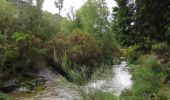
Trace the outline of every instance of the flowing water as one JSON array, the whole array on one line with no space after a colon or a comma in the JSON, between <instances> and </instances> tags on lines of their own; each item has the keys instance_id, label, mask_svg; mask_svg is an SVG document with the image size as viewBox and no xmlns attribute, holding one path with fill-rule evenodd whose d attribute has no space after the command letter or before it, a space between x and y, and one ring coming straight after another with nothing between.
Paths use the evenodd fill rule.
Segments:
<instances>
[{"instance_id":1,"label":"flowing water","mask_svg":"<svg viewBox=\"0 0 170 100\"><path fill-rule=\"evenodd\" d=\"M12 94L13 100L76 100L80 98L80 97L79 93L74 89L73 89L71 85L70 85L65 82L61 82L63 81L59 78L58 77L57 81L49 83L44 88L39 91L35 91L31 93L14 93ZM93 81L88 83L85 87L84 85L83 88L88 92L89 88L91 90L100 90L100 91L113 93L115 95L119 96L123 90L127 88L131 88L133 82L131 79L132 76L131 75L129 71L127 66L127 62L126 61L122 61L120 65L114 65L113 68L113 74L108 79L96 80Z\"/></svg>"},{"instance_id":2,"label":"flowing water","mask_svg":"<svg viewBox=\"0 0 170 100\"><path fill-rule=\"evenodd\" d=\"M124 89L126 89L131 88L133 81L132 83L131 77L132 77L129 71L127 66L127 62L123 61L122 61L120 65L114 65L113 68L113 74L111 78L106 80L99 80L92 82L88 84L88 87L92 87L91 88L99 90L105 92L110 92L114 94L115 95L119 96Z\"/></svg>"}]
</instances>

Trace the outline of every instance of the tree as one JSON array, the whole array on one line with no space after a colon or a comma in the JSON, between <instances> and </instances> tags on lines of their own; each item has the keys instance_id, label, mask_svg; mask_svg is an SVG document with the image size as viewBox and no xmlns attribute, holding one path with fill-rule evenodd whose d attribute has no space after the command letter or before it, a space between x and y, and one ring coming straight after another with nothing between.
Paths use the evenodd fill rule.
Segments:
<instances>
[{"instance_id":1,"label":"tree","mask_svg":"<svg viewBox=\"0 0 170 100\"><path fill-rule=\"evenodd\" d=\"M165 25L169 24L167 16L168 16L168 12L170 11L169 5L170 7L170 1L166 0L167 1L153 0L136 0L136 7L137 5L136 12L136 21L137 29L142 36L143 34L145 38L148 38L153 41L157 41L161 42L162 41L167 40L167 37L165 33L166 29Z\"/></svg>"},{"instance_id":2,"label":"tree","mask_svg":"<svg viewBox=\"0 0 170 100\"><path fill-rule=\"evenodd\" d=\"M73 30L74 29L73 25L73 21L63 17L62 20L61 25L60 23L61 26L61 30L60 31L64 33L71 33Z\"/></svg>"},{"instance_id":3,"label":"tree","mask_svg":"<svg viewBox=\"0 0 170 100\"><path fill-rule=\"evenodd\" d=\"M97 21L96 22L97 18L97 6L95 2L95 0L88 0L76 13L76 24L78 25L75 25L80 27L78 28L80 28L84 31L91 33L94 33L94 26Z\"/></svg>"},{"instance_id":4,"label":"tree","mask_svg":"<svg viewBox=\"0 0 170 100\"><path fill-rule=\"evenodd\" d=\"M114 8L113 12L115 16L114 22L113 25L113 30L115 31L117 39L122 45L132 45L139 44L144 47L146 48L150 48L150 45L155 42L157 41L158 42L168 41L168 37L166 33L168 24L168 18L170 7L169 9L170 2L168 1L162 1L164 2L157 0L138 0L134 1L130 0L115 0L119 6Z\"/></svg>"},{"instance_id":5,"label":"tree","mask_svg":"<svg viewBox=\"0 0 170 100\"><path fill-rule=\"evenodd\" d=\"M106 1L104 0L98 0L97 3L97 9L98 7L97 11L99 13L97 13L99 18L98 18L96 23L97 27L96 25L96 30L98 30L98 32L97 33L101 35L108 32L110 27L110 24L108 19L109 15L109 12Z\"/></svg>"},{"instance_id":6,"label":"tree","mask_svg":"<svg viewBox=\"0 0 170 100\"><path fill-rule=\"evenodd\" d=\"M118 40L121 45L127 45L127 46L136 44L139 40L140 41L138 33L135 32L135 30L134 23L135 25L134 18L134 12L135 6L134 4L129 2L129 0L115 0L117 3L118 7L114 7L113 12L114 17L113 26L113 30L116 35L117 42Z\"/></svg>"},{"instance_id":7,"label":"tree","mask_svg":"<svg viewBox=\"0 0 170 100\"><path fill-rule=\"evenodd\" d=\"M46 39L50 39L50 37L59 32L60 32L60 29L61 21L58 15L57 16L54 14L52 14L48 12L43 12L42 21L42 27L40 31L39 29L39 33Z\"/></svg>"},{"instance_id":8,"label":"tree","mask_svg":"<svg viewBox=\"0 0 170 100\"><path fill-rule=\"evenodd\" d=\"M77 11L76 16L76 20L77 26L78 26L85 31L88 32L92 33L96 35L101 36L101 34L106 33L108 30L109 25L109 21L108 19L109 13L105 0L89 0Z\"/></svg>"},{"instance_id":9,"label":"tree","mask_svg":"<svg viewBox=\"0 0 170 100\"><path fill-rule=\"evenodd\" d=\"M57 9L58 7L58 15L62 14L61 13L62 7L63 9L63 4L64 0L58 0L54 2L54 3L56 7Z\"/></svg>"}]
</instances>

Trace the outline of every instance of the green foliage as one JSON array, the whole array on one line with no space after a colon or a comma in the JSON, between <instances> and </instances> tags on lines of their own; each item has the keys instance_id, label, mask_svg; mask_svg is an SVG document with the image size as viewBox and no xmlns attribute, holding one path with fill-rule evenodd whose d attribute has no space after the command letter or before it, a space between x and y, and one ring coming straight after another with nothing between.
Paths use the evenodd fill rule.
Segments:
<instances>
[{"instance_id":1,"label":"green foliage","mask_svg":"<svg viewBox=\"0 0 170 100\"><path fill-rule=\"evenodd\" d=\"M21 75L25 75L31 73L30 71L33 70L37 69L39 67L43 65L39 64L44 60L45 50L42 45L42 40L38 38L33 35L22 33L17 33L17 32L13 34L12 35L9 39L9 40L2 44L1 47L0 56L3 57L3 60L1 60L0 70L4 71L3 72L0 76L0 80L5 78L6 79L17 77L20 78L24 77ZM36 59L39 59L39 61L36 61ZM24 72L27 71L27 73ZM35 56L36 54L36 58Z\"/></svg>"},{"instance_id":2,"label":"green foliage","mask_svg":"<svg viewBox=\"0 0 170 100\"><path fill-rule=\"evenodd\" d=\"M136 46L131 46L127 48L124 52L125 57L127 57L127 58L130 62L134 62L137 61L140 55L140 52L136 50L140 47Z\"/></svg>"},{"instance_id":3,"label":"green foliage","mask_svg":"<svg viewBox=\"0 0 170 100\"><path fill-rule=\"evenodd\" d=\"M10 100L9 96L8 95L1 92L0 93L0 100Z\"/></svg>"},{"instance_id":4,"label":"green foliage","mask_svg":"<svg viewBox=\"0 0 170 100\"><path fill-rule=\"evenodd\" d=\"M83 100L119 100L118 97L115 96L110 93L98 91L94 91L96 92L84 93L83 96Z\"/></svg>"},{"instance_id":5,"label":"green foliage","mask_svg":"<svg viewBox=\"0 0 170 100\"><path fill-rule=\"evenodd\" d=\"M105 33L103 36L100 40L102 47L103 62L106 63L112 63L113 61L114 60L118 58L119 56L120 58L120 47L116 41L112 33L108 32L110 33Z\"/></svg>"},{"instance_id":6,"label":"green foliage","mask_svg":"<svg viewBox=\"0 0 170 100\"><path fill-rule=\"evenodd\" d=\"M63 18L61 24L61 30L60 31L64 33L68 33L72 32L74 28L73 21L66 19L68 18Z\"/></svg>"},{"instance_id":7,"label":"green foliage","mask_svg":"<svg viewBox=\"0 0 170 100\"><path fill-rule=\"evenodd\" d=\"M45 11L44 13L43 11L42 22L42 26L41 26L39 31L38 31L42 38L45 39L50 39L50 37L54 35L56 33L60 31L61 19L60 21L61 17L62 16L55 15Z\"/></svg>"},{"instance_id":8,"label":"green foliage","mask_svg":"<svg viewBox=\"0 0 170 100\"><path fill-rule=\"evenodd\" d=\"M134 31L134 18L133 20L134 11L133 11L135 6L134 5L132 1L131 3L127 0L115 0L117 3L118 7L114 7L113 11L114 19L112 29L113 31L116 35L116 39L120 44L124 46L124 45L127 46L134 45L141 40L140 34L136 33L136 31Z\"/></svg>"},{"instance_id":9,"label":"green foliage","mask_svg":"<svg viewBox=\"0 0 170 100\"><path fill-rule=\"evenodd\" d=\"M83 31L88 32L100 37L109 31L110 26L108 25L110 25L108 17L109 15L109 11L107 7L107 5L105 1L106 0L87 0L87 2L77 11L76 16L75 24L76 24L75 26L82 29Z\"/></svg>"},{"instance_id":10,"label":"green foliage","mask_svg":"<svg viewBox=\"0 0 170 100\"><path fill-rule=\"evenodd\" d=\"M153 45L152 47L152 51L158 54L159 53L160 54L164 53L168 53L169 51L169 45L168 47L167 43L163 42L164 43L158 43Z\"/></svg>"},{"instance_id":11,"label":"green foliage","mask_svg":"<svg viewBox=\"0 0 170 100\"><path fill-rule=\"evenodd\" d=\"M148 38L151 40L154 40L159 42L162 41L167 41L168 39L165 34L166 29L167 24L169 24L168 19L169 11L170 7L169 9L170 2L168 1L160 2L162 1L156 0L157 1L153 0L148 1L146 0L137 0L136 3L137 8L136 11L136 19L137 31L139 31L142 35L143 33L143 37ZM159 14L157 13L158 11L159 13Z\"/></svg>"},{"instance_id":12,"label":"green foliage","mask_svg":"<svg viewBox=\"0 0 170 100\"><path fill-rule=\"evenodd\" d=\"M119 47L115 42L111 34L107 34L102 40L95 38L94 35L78 30L74 30L72 33L62 34L64 33L59 33L54 36L52 40L48 42L48 57L51 57L54 61L60 65L62 70L64 70L65 74L69 74L68 75L64 75L68 78L70 78L71 81L75 81L77 83L84 81L84 79L88 80L93 72L104 63L105 64L111 63L116 59L119 57ZM63 56L65 57L66 55L66 59L64 61L64 65L63 62ZM53 67L57 67L57 64L56 66Z\"/></svg>"},{"instance_id":13,"label":"green foliage","mask_svg":"<svg viewBox=\"0 0 170 100\"><path fill-rule=\"evenodd\" d=\"M87 73L88 70L87 69L88 67L84 65L80 66L76 64L75 63L73 67L72 65L68 60L66 55L64 55L61 59L61 61L59 62L63 70L66 74L66 76L67 80L68 80L79 85L85 84L88 80L88 71Z\"/></svg>"},{"instance_id":14,"label":"green foliage","mask_svg":"<svg viewBox=\"0 0 170 100\"><path fill-rule=\"evenodd\" d=\"M98 64L101 60L101 47L99 45L97 40L91 35L87 33L82 32L78 30L77 30L72 33L71 33L69 38L72 44L72 45L69 51L71 51L67 54L70 55L69 58L72 59L72 62L78 62L80 64L85 64L95 66L96 64L95 65L96 61ZM74 58L75 56L75 60Z\"/></svg>"},{"instance_id":15,"label":"green foliage","mask_svg":"<svg viewBox=\"0 0 170 100\"><path fill-rule=\"evenodd\" d=\"M0 1L0 28L1 26L0 31L0 33L6 34L9 33L7 34L14 32L15 29L16 31L17 27L16 23L17 21L17 16L16 16L18 13L16 6L12 5L12 4L11 2L7 2L6 0L4 1Z\"/></svg>"},{"instance_id":16,"label":"green foliage","mask_svg":"<svg viewBox=\"0 0 170 100\"><path fill-rule=\"evenodd\" d=\"M114 20L113 23L113 30L116 34L116 38L120 43L122 45L129 46L139 44L146 45L150 44L150 42L154 41L159 42L163 42L165 41L169 43L169 37L168 33L169 20L170 20L168 16L170 15L169 11L170 9L169 7L170 3L169 1L166 1L162 2L158 0L138 0L134 1L124 0L115 0L118 6L113 9ZM157 13L158 11L159 13L159 14ZM148 42L145 41L150 41Z\"/></svg>"},{"instance_id":17,"label":"green foliage","mask_svg":"<svg viewBox=\"0 0 170 100\"><path fill-rule=\"evenodd\" d=\"M165 86L165 87L159 89L158 96L160 100L169 100L170 99L169 92L170 94L169 86Z\"/></svg>"},{"instance_id":18,"label":"green foliage","mask_svg":"<svg viewBox=\"0 0 170 100\"><path fill-rule=\"evenodd\" d=\"M147 55L145 56L141 56L138 60L136 64L137 65L130 65L130 69L131 67L134 82L131 91L127 90L122 93L121 98L130 98L127 100L136 99L142 100L146 99L146 100L150 99L154 99L154 100L158 97L158 93L159 89L163 86L162 81L163 80L161 80L163 76L161 72L161 65L157 63L156 59L151 55Z\"/></svg>"},{"instance_id":19,"label":"green foliage","mask_svg":"<svg viewBox=\"0 0 170 100\"><path fill-rule=\"evenodd\" d=\"M41 9L43 2L43 0L36 0L37 4L38 5L34 6L33 5L32 1L24 1L24 2L20 0L14 0L16 1L9 0L4 3L0 2L0 28L0 33L2 33L6 35L6 36L10 36L12 33L16 32L20 32L33 34L36 36L37 36L42 39L47 39L53 34L59 30L55 27L57 27L60 25L55 25L59 23L59 20L56 16L52 18L48 18L48 16L46 17L43 13ZM54 26L51 22L56 22L56 23ZM52 15L50 17L55 15L50 14ZM53 20L53 21L50 20L54 19ZM55 20L57 19L58 21Z\"/></svg>"},{"instance_id":20,"label":"green foliage","mask_svg":"<svg viewBox=\"0 0 170 100\"><path fill-rule=\"evenodd\" d=\"M97 40L91 35L87 33L77 30L70 34L56 34L56 35L52 41L50 43L52 46L51 50L53 50L55 47L56 51L57 57L61 57L66 53L67 56L69 61L73 64L75 63L78 64L83 65L87 65L94 66L101 61L101 54L100 56L101 49L99 45L98 44Z\"/></svg>"},{"instance_id":21,"label":"green foliage","mask_svg":"<svg viewBox=\"0 0 170 100\"><path fill-rule=\"evenodd\" d=\"M87 65L93 67L95 67L102 62L102 61L106 63L110 62L111 63L113 59L119 57L119 47L116 43L111 34L107 34L100 40L97 39L92 35L88 33L83 32L79 30L76 30L69 34L64 34L60 33L55 35L52 41L49 42L49 45L51 49L49 49L49 51L53 57L54 59L55 57L52 52L54 52L55 50L56 55L56 59L61 58L65 53L67 56L69 61L73 64Z\"/></svg>"}]
</instances>

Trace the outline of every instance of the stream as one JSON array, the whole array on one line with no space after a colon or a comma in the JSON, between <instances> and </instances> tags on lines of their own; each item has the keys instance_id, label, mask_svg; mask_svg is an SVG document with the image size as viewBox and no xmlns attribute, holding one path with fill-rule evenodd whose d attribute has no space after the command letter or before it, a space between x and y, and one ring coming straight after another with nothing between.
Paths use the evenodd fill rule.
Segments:
<instances>
[{"instance_id":1,"label":"stream","mask_svg":"<svg viewBox=\"0 0 170 100\"><path fill-rule=\"evenodd\" d=\"M12 100L78 100L81 98L80 95L77 90L72 87L74 87L72 84L62 80L64 79L60 77L56 78L55 81L50 82L41 87L42 86L38 87L34 91L30 93L20 93L16 92L11 94ZM82 87L87 91L99 90L100 91L113 93L115 95L119 96L124 89L128 89L132 87L133 82L131 79L132 76L131 75L128 69L126 61L122 61L121 64L117 65L114 65L112 70L113 72L113 74L108 79L96 80L90 82L86 85ZM53 77L55 76L51 73L49 76L49 77Z\"/></svg>"}]
</instances>

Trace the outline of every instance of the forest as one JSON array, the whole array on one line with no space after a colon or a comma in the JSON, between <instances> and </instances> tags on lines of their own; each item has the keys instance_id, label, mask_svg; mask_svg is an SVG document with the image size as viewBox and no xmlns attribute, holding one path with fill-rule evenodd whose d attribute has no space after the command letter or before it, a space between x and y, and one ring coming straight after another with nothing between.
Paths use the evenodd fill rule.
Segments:
<instances>
[{"instance_id":1,"label":"forest","mask_svg":"<svg viewBox=\"0 0 170 100\"><path fill-rule=\"evenodd\" d=\"M42 10L44 0L0 0L0 100L76 100L71 98L63 99L48 99L38 98L26 99L31 93L36 94L34 92L36 87L40 93L44 88L48 88L49 84L46 77L46 71L49 71L54 74L58 78L62 77L64 84L73 84L80 88L92 81L98 79L94 79L95 74L100 78L110 73L110 70L114 69L112 65L119 65L122 61L126 61L128 65L126 66L132 77L129 79L134 82L130 88L123 89L119 95L109 92L105 92L98 90L86 92L81 89L76 89L80 93L78 99L79 100L170 100L170 0L113 0L117 5L112 8L112 12L110 14L106 0L87 0L78 10L70 9L70 13L67 14L67 17L63 17L61 14L63 7L64 1L67 2L67 0L56 0L54 3L58 13L54 14ZM24 98L16 99L20 97Z\"/></svg>"}]
</instances>

